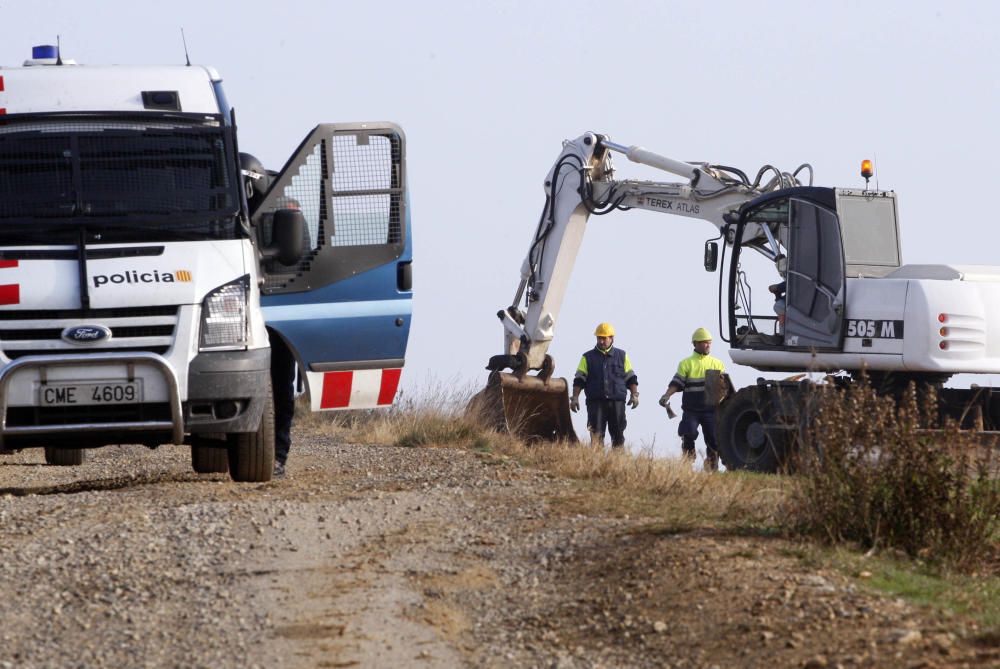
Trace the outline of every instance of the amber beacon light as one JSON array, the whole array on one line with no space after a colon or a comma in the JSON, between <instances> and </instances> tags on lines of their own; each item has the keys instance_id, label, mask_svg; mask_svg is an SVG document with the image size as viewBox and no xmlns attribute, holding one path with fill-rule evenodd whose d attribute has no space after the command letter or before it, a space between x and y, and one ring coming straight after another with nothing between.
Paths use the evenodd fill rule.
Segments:
<instances>
[{"instance_id":1,"label":"amber beacon light","mask_svg":"<svg viewBox=\"0 0 1000 669\"><path fill-rule=\"evenodd\" d=\"M866 188L867 190L869 180L873 175L873 165L871 159L864 159L861 163L861 176L865 179L866 183Z\"/></svg>"}]
</instances>

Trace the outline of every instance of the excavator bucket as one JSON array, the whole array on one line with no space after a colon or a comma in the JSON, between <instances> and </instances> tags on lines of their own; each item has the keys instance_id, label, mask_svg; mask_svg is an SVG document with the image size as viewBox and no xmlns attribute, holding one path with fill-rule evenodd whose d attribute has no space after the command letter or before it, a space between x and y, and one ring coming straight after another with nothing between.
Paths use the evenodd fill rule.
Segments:
<instances>
[{"instance_id":1,"label":"excavator bucket","mask_svg":"<svg viewBox=\"0 0 1000 669\"><path fill-rule=\"evenodd\" d=\"M469 403L468 409L477 413L495 430L509 433L529 441L538 440L553 441L563 439L574 443L578 441L571 421L567 381L562 378L550 378L546 380L530 376L520 377L514 374L493 371L490 375L485 389L473 396Z\"/></svg>"}]
</instances>

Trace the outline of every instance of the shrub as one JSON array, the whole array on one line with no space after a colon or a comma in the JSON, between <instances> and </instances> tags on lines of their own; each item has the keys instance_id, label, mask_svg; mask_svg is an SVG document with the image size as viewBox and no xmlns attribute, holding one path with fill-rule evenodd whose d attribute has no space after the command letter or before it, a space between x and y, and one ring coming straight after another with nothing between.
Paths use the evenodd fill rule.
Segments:
<instances>
[{"instance_id":1,"label":"shrub","mask_svg":"<svg viewBox=\"0 0 1000 669\"><path fill-rule=\"evenodd\" d=\"M902 550L909 555L961 569L974 569L997 551L1000 505L1000 486L994 478L992 449L983 447L978 433L961 430L953 420L938 420L936 393L926 387L919 393L912 384L899 398L879 394L863 381L842 389L820 386L811 402L812 414L802 432L798 467L802 475L801 484L790 498L790 521L796 530L834 542L856 542L866 549L887 548Z\"/></svg>"}]
</instances>

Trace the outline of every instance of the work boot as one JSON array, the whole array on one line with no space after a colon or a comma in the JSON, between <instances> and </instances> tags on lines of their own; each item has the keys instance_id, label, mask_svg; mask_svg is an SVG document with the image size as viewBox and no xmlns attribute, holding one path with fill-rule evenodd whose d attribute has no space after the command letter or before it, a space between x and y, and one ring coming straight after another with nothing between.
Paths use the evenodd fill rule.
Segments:
<instances>
[{"instance_id":1,"label":"work boot","mask_svg":"<svg viewBox=\"0 0 1000 669\"><path fill-rule=\"evenodd\" d=\"M694 461L696 457L695 445L693 441L689 441L685 439L682 444L682 456L685 460Z\"/></svg>"},{"instance_id":2,"label":"work boot","mask_svg":"<svg viewBox=\"0 0 1000 669\"><path fill-rule=\"evenodd\" d=\"M718 472L719 462L718 454L710 450L708 450L703 465L704 471L714 472Z\"/></svg>"},{"instance_id":3,"label":"work boot","mask_svg":"<svg viewBox=\"0 0 1000 669\"><path fill-rule=\"evenodd\" d=\"M286 474L285 463L280 461L275 461L273 471L272 478L277 479L284 478Z\"/></svg>"}]
</instances>

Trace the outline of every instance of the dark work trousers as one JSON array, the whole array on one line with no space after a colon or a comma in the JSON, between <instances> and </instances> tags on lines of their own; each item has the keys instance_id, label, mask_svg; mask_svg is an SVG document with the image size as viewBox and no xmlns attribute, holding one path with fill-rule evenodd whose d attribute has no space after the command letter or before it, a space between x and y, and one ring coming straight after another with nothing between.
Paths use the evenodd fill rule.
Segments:
<instances>
[{"instance_id":1,"label":"dark work trousers","mask_svg":"<svg viewBox=\"0 0 1000 669\"><path fill-rule=\"evenodd\" d=\"M588 400L586 402L588 421L588 427L591 433L603 440L606 428L610 434L613 447L622 447L624 443L624 431L627 423L625 413L626 404L624 400L619 401L613 400Z\"/></svg>"},{"instance_id":2,"label":"dark work trousers","mask_svg":"<svg viewBox=\"0 0 1000 669\"><path fill-rule=\"evenodd\" d=\"M275 461L285 464L291 446L291 429L294 412L294 384L296 365L294 358L283 343L279 342L271 350L271 376L274 410L275 438Z\"/></svg>"},{"instance_id":3,"label":"dark work trousers","mask_svg":"<svg viewBox=\"0 0 1000 669\"><path fill-rule=\"evenodd\" d=\"M684 410L678 429L678 435L682 438L685 455L694 456L695 441L698 436L698 429L701 425L706 446L706 461L717 461L716 420L716 409L714 408L699 410Z\"/></svg>"}]
</instances>

